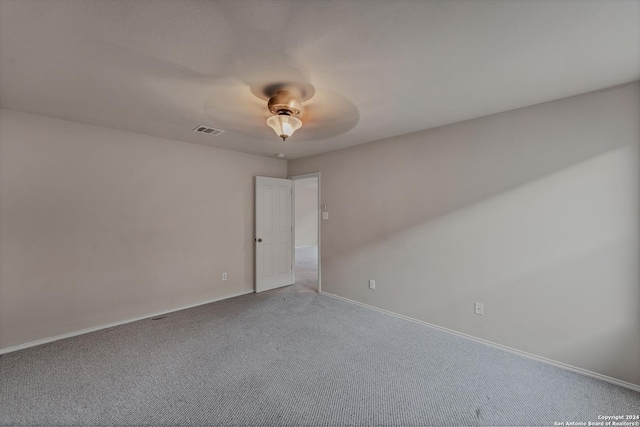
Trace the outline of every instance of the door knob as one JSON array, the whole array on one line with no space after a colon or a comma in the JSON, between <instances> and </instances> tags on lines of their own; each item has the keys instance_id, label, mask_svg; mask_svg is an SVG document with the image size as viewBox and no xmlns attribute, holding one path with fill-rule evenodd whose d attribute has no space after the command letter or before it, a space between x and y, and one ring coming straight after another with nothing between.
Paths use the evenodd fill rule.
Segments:
<instances>
[{"instance_id":1,"label":"door knob","mask_svg":"<svg viewBox=\"0 0 640 427\"><path fill-rule=\"evenodd\" d=\"M258 242L262 242L262 239L260 238L257 239Z\"/></svg>"}]
</instances>

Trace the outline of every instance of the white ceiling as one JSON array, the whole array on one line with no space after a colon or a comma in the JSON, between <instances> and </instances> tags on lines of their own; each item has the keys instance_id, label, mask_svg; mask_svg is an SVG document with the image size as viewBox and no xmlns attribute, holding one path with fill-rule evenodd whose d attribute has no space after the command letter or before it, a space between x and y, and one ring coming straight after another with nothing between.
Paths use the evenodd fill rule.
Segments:
<instances>
[{"instance_id":1,"label":"white ceiling","mask_svg":"<svg viewBox=\"0 0 640 427\"><path fill-rule=\"evenodd\" d=\"M0 0L0 106L7 108L184 141L270 156L283 151L289 160L608 87L640 79L640 0L335 0L218 0ZM265 103L250 91L258 84L291 80L308 82L315 88L304 127L284 143L263 123L268 115ZM216 137L191 132L199 124L225 129L226 133ZM334 115L331 125L313 119Z\"/></svg>"}]
</instances>

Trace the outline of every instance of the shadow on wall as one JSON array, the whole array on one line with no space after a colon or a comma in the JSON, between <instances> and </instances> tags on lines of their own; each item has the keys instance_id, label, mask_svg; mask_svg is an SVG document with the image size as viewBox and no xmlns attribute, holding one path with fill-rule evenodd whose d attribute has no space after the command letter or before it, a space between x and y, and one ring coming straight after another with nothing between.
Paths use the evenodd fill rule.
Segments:
<instances>
[{"instance_id":1,"label":"shadow on wall","mask_svg":"<svg viewBox=\"0 0 640 427\"><path fill-rule=\"evenodd\" d=\"M331 209L331 219L322 225L323 290L338 295L572 365L640 384L640 306L638 261L640 203L638 149L640 134L640 84L635 83L502 113L289 162L289 175L321 170L323 178L323 200ZM473 302L484 302L484 316L474 315ZM368 290L368 279L376 279L376 291Z\"/></svg>"},{"instance_id":2,"label":"shadow on wall","mask_svg":"<svg viewBox=\"0 0 640 427\"><path fill-rule=\"evenodd\" d=\"M640 385L640 344L637 334L640 323L640 274L638 270L640 224L638 146L628 145L599 155L591 159L484 200L384 235L323 258L323 274L327 284L341 283L341 295L471 335L635 383ZM361 297L351 285L365 282L362 271L379 282L378 290ZM474 301L484 302L485 316L475 316L472 310Z\"/></svg>"},{"instance_id":3,"label":"shadow on wall","mask_svg":"<svg viewBox=\"0 0 640 427\"><path fill-rule=\"evenodd\" d=\"M640 86L636 83L604 93L589 94L478 119L368 144L319 156L323 172L324 197L332 199L339 188L341 192L353 191L349 198L353 202L340 204L330 199L333 216L341 218L341 226L327 229L331 251L326 255L337 256L354 248L368 245L381 237L392 236L404 230L516 188L612 150L638 141L640 122L634 114L638 107L636 98L640 97ZM298 160L290 172L321 169L312 157ZM359 226L345 230L346 224ZM570 115L566 112L571 109L576 110Z\"/></svg>"}]
</instances>

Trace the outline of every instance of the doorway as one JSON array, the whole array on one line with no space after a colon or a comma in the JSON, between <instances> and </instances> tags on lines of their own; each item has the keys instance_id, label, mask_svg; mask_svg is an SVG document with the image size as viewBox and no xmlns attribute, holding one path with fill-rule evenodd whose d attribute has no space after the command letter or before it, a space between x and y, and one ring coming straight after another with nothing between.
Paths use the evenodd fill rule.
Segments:
<instances>
[{"instance_id":1,"label":"doorway","mask_svg":"<svg viewBox=\"0 0 640 427\"><path fill-rule=\"evenodd\" d=\"M294 269L295 285L316 292L320 292L320 227L319 210L320 177L318 173L291 177L294 186L293 197L294 231Z\"/></svg>"}]
</instances>

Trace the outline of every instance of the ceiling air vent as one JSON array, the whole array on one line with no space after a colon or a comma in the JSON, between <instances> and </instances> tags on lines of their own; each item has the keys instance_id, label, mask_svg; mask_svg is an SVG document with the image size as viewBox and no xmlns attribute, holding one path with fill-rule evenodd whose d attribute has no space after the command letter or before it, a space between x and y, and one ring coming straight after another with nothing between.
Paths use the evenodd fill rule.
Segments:
<instances>
[{"instance_id":1,"label":"ceiling air vent","mask_svg":"<svg viewBox=\"0 0 640 427\"><path fill-rule=\"evenodd\" d=\"M194 129L192 129L196 132L217 136L224 132L224 130L216 129L205 126L199 126Z\"/></svg>"}]
</instances>

